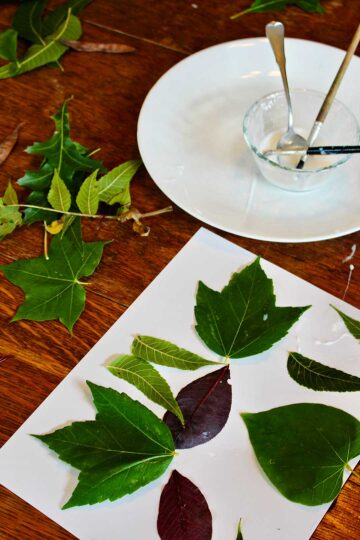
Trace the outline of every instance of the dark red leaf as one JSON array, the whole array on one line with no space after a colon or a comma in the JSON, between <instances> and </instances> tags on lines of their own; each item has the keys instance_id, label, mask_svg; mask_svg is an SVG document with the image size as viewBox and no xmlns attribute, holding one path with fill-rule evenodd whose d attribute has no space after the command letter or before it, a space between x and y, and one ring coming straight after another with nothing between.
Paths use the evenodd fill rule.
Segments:
<instances>
[{"instance_id":1,"label":"dark red leaf","mask_svg":"<svg viewBox=\"0 0 360 540\"><path fill-rule=\"evenodd\" d=\"M222 429L226 423L230 412L232 396L231 387L228 383L230 376L229 364L222 368L198 379L192 382L181 390L176 398L184 417L185 423L184 428L178 419L173 413L167 412L164 417L164 421L168 426L172 433L176 448L190 448L207 442L216 436Z\"/></svg>"},{"instance_id":2,"label":"dark red leaf","mask_svg":"<svg viewBox=\"0 0 360 540\"><path fill-rule=\"evenodd\" d=\"M158 532L161 540L210 540L212 536L212 517L207 503L201 491L188 479L174 469L169 481L162 491L159 507L159 512L157 524Z\"/></svg>"}]
</instances>

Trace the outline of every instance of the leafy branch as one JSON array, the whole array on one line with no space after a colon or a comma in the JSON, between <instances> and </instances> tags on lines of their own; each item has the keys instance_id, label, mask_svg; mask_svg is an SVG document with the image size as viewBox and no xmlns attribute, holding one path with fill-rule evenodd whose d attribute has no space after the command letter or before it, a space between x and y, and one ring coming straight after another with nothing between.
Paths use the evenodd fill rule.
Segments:
<instances>
[{"instance_id":1,"label":"leafy branch","mask_svg":"<svg viewBox=\"0 0 360 540\"><path fill-rule=\"evenodd\" d=\"M314 13L318 13L322 14L326 12L319 0L254 0L250 7L231 16L230 19L234 20L244 15L251 13L258 13L278 11L284 10L288 6L292 5L302 9L307 12Z\"/></svg>"}]
</instances>

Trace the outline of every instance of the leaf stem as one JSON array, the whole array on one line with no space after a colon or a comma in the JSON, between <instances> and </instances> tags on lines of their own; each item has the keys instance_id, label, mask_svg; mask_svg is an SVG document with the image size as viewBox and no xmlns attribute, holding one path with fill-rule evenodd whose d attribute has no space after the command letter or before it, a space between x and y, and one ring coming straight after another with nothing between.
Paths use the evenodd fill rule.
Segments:
<instances>
[{"instance_id":1,"label":"leaf stem","mask_svg":"<svg viewBox=\"0 0 360 540\"><path fill-rule=\"evenodd\" d=\"M46 226L46 222L44 220L44 256L46 260L49 260L48 249L48 234Z\"/></svg>"},{"instance_id":2,"label":"leaf stem","mask_svg":"<svg viewBox=\"0 0 360 540\"><path fill-rule=\"evenodd\" d=\"M124 221L124 214L120 215L108 215L96 214L96 215L77 212L67 211L61 210L57 210L53 208L27 204L11 204L5 206L10 207L18 207L29 208L46 211L52 212L54 213L79 217L98 219L107 219L119 221ZM141 219L144 218L151 217L165 213L173 211L172 205L158 210L157 210L141 214L140 212L137 217Z\"/></svg>"},{"instance_id":3,"label":"leaf stem","mask_svg":"<svg viewBox=\"0 0 360 540\"><path fill-rule=\"evenodd\" d=\"M350 467L351 466L347 463L346 462L345 469L347 470L357 478L360 479L360 474L356 471Z\"/></svg>"}]
</instances>

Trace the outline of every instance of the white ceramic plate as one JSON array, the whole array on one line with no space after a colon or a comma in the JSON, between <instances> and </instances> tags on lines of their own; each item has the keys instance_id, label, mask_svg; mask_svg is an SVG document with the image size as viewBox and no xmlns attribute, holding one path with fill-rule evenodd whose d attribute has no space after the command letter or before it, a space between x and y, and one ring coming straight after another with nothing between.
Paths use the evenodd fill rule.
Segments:
<instances>
[{"instance_id":1,"label":"white ceramic plate","mask_svg":"<svg viewBox=\"0 0 360 540\"><path fill-rule=\"evenodd\" d=\"M355 154L343 168L341 180L327 183L318 190L304 193L288 192L271 185L258 172L242 135L242 123L244 114L251 104L261 96L281 88L280 75L268 42L264 37L229 42L206 49L183 60L162 76L149 93L141 110L138 127L138 143L144 163L155 183L176 204L195 217L220 229L251 238L283 242L302 242L336 237L360 230L360 156ZM344 56L344 51L318 43L294 39L286 39L286 51L289 82L292 88L308 88L326 92L329 87ZM360 58L354 57L336 96L360 118L360 104L357 91L360 80Z\"/></svg>"}]
</instances>

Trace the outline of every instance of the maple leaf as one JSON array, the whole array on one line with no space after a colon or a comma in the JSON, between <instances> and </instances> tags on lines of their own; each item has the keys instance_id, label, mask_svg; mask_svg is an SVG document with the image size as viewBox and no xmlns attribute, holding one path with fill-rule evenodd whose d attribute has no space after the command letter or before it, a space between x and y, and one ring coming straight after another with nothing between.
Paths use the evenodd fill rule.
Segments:
<instances>
[{"instance_id":1,"label":"maple leaf","mask_svg":"<svg viewBox=\"0 0 360 540\"><path fill-rule=\"evenodd\" d=\"M23 259L0 267L9 281L20 287L25 292L25 300L16 313L12 321L24 319L39 321L59 319L71 332L74 324L84 309L85 301L85 294L84 283L80 281L81 277L91 275L99 264L105 242L98 242L86 243L82 241L81 233L80 220L77 218L62 237L55 236L51 243L47 260L44 256L32 259Z\"/></svg>"},{"instance_id":2,"label":"maple leaf","mask_svg":"<svg viewBox=\"0 0 360 540\"><path fill-rule=\"evenodd\" d=\"M59 458L80 470L79 481L71 497L63 507L63 509L87 504L93 504L107 500L112 501L131 493L159 477L168 467L174 456L174 446L171 434L166 425L153 413L143 405L127 396L112 389L99 386L88 381L87 383L92 393L97 413L95 421L76 422L47 435L34 435L58 454Z\"/></svg>"}]
</instances>

